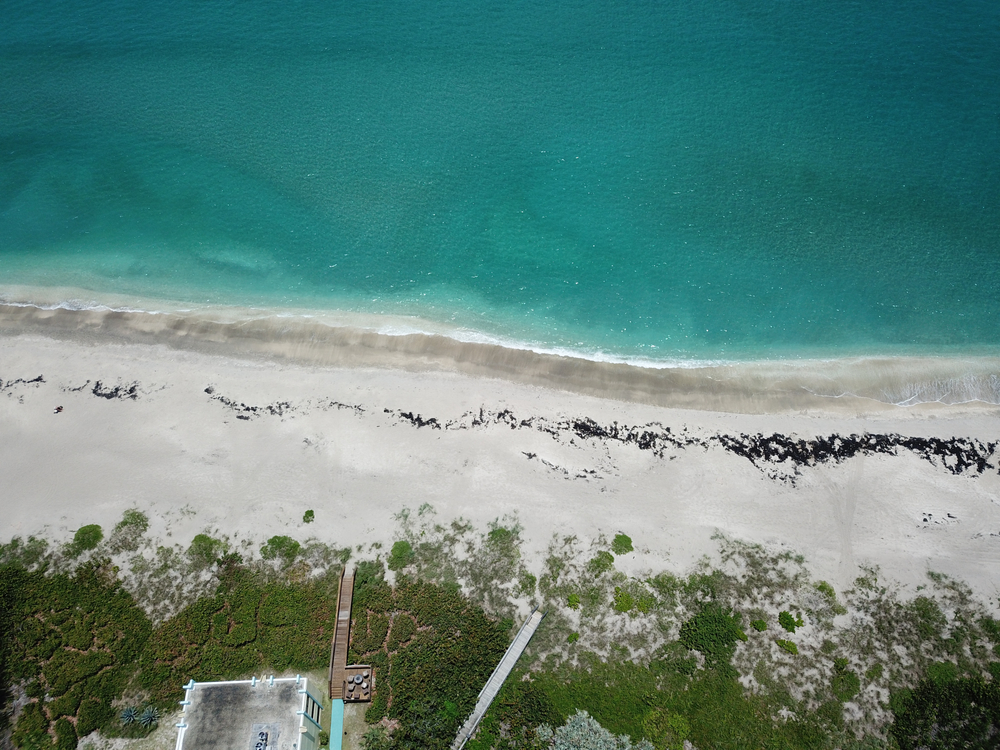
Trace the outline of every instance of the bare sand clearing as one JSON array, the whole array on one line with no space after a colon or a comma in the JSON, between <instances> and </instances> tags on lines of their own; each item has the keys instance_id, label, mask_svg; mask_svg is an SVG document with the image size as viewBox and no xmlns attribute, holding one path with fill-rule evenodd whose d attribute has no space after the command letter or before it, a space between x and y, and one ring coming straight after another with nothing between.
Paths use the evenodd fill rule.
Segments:
<instances>
[{"instance_id":1,"label":"bare sand clearing","mask_svg":"<svg viewBox=\"0 0 1000 750\"><path fill-rule=\"evenodd\" d=\"M399 511L429 504L443 522L462 516L479 526L512 515L522 524L528 567L536 567L553 534L593 538L625 531L640 553L621 561L625 572L669 569L679 572L717 549L713 533L803 553L815 576L845 587L863 564L874 565L905 585L922 584L929 569L964 579L980 596L996 601L1000 561L1000 454L995 456L1000 410L990 405L895 407L860 399L772 405L774 413L740 413L658 406L611 382L603 399L550 371L530 382L484 376L489 364L477 363L473 374L428 365L428 358L413 353L408 370L395 361L323 364L312 358L269 357L201 335L198 346L178 346L179 334L154 331L123 338L112 324L90 325L84 312L57 330L39 329L7 317L0 345L0 539L34 534L67 540L83 524L98 523L108 530L133 506L149 513L152 533L167 543L189 544L195 534L206 530L258 545L276 533L344 546L394 541ZM795 461L788 446L834 436L829 442L807 442ZM305 510L315 510L316 523L302 525ZM776 433L792 441L754 439ZM849 435L876 435L851 442Z\"/></svg>"}]
</instances>

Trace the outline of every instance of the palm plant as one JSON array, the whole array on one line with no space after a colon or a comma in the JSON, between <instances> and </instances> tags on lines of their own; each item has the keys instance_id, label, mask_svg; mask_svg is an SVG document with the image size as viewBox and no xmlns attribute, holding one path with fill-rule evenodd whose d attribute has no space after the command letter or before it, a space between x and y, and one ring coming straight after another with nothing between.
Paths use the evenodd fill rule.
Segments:
<instances>
[{"instance_id":1,"label":"palm plant","mask_svg":"<svg viewBox=\"0 0 1000 750\"><path fill-rule=\"evenodd\" d=\"M121 723L126 726L130 725L137 721L139 714L138 710L133 706L126 707L121 713L120 716Z\"/></svg>"},{"instance_id":2,"label":"palm plant","mask_svg":"<svg viewBox=\"0 0 1000 750\"><path fill-rule=\"evenodd\" d=\"M159 710L153 706L147 706L138 717L139 723L144 727L150 727L158 723L160 716Z\"/></svg>"}]
</instances>

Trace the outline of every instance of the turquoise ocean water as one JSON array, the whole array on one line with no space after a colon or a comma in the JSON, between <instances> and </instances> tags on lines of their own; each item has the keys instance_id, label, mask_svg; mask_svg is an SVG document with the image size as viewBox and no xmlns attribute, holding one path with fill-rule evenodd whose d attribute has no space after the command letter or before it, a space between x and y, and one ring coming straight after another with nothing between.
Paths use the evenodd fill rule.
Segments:
<instances>
[{"instance_id":1,"label":"turquoise ocean water","mask_svg":"<svg viewBox=\"0 0 1000 750\"><path fill-rule=\"evenodd\" d=\"M64 286L78 290L68 304L97 304L114 296L175 303L410 316L414 328L439 325L540 349L568 350L589 357L682 361L885 354L1000 353L1000 4L986 0L943 2L708 0L700 2L376 1L370 2L6 1L0 26L0 291L9 302Z\"/></svg>"}]
</instances>

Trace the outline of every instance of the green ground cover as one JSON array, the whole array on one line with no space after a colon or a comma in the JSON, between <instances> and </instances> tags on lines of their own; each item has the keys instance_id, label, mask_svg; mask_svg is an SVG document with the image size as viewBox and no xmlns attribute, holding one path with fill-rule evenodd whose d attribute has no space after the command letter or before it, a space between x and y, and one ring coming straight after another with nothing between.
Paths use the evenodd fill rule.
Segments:
<instances>
[{"instance_id":1,"label":"green ground cover","mask_svg":"<svg viewBox=\"0 0 1000 750\"><path fill-rule=\"evenodd\" d=\"M351 661L371 664L379 671L374 699L368 710L367 750L447 748L514 632L516 606L540 606L549 612L525 656L469 744L470 750L542 750L584 737L595 746L681 748L685 739L698 748L910 750L919 747L987 747L1000 729L1000 623L960 583L933 573L917 597L908 600L869 569L839 596L829 584L811 582L800 557L720 539L721 563L701 565L684 577L665 572L629 577L615 568L615 554L624 554L622 540L554 538L542 568L530 572L520 552L520 527L510 518L479 532L461 521L439 526L424 507L415 517L401 516L401 538L383 558L396 573L391 586L380 558L357 563ZM148 546L146 516L130 510L109 536L83 552L30 539L0 546L0 669L7 717L15 695L24 704L13 729L13 742L21 748L71 748L94 728L106 736L141 737L179 700L185 681L247 677L252 674L323 671L328 663L339 569L348 552L276 536L266 542L261 559L244 562L226 540L202 533L176 552ZM126 555L143 546L165 575L175 570L209 581L209 589L166 617L153 619L129 592L143 587L149 568L115 569L106 554Z\"/></svg>"},{"instance_id":2,"label":"green ground cover","mask_svg":"<svg viewBox=\"0 0 1000 750\"><path fill-rule=\"evenodd\" d=\"M5 680L24 684L31 701L25 706L14 729L13 742L23 748L50 747L54 736L57 747L76 747L77 736L99 729L109 735L123 734L117 725L114 703L128 686L138 660L153 630L148 618L119 583L111 566L90 562L79 567L73 575L61 574L49 576L14 566L0 567L0 596L12 622L4 637Z\"/></svg>"},{"instance_id":3,"label":"green ground cover","mask_svg":"<svg viewBox=\"0 0 1000 750\"><path fill-rule=\"evenodd\" d=\"M349 661L370 664L379 671L378 691L365 717L371 724L387 717L398 721L401 727L391 735L392 748L449 748L461 721L470 713L478 693L508 645L512 621L495 621L454 590L401 575L393 588L384 581L382 564L360 563L355 577L354 620Z\"/></svg>"}]
</instances>

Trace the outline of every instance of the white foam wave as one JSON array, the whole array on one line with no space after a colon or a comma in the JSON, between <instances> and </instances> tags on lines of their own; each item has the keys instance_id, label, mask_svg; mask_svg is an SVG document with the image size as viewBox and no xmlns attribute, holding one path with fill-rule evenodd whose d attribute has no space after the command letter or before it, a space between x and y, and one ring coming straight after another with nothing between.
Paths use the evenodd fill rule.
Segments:
<instances>
[{"instance_id":1,"label":"white foam wave","mask_svg":"<svg viewBox=\"0 0 1000 750\"><path fill-rule=\"evenodd\" d=\"M932 404L955 406L966 404L1000 405L1000 356L867 355L734 360L674 356L658 358L625 355L594 348L549 346L413 317L366 314L347 311L242 307L208 304L197 307L189 303L129 298L94 300L77 293L43 301L26 301L23 288L14 293L0 289L0 303L12 307L79 312L190 316L222 324L233 324L280 319L284 323L302 322L337 329L363 330L387 337L438 336L463 344L486 346L602 364L624 365L644 370L689 372L692 377L718 384L720 388L749 393L808 393L821 399L859 399L902 407Z\"/></svg>"}]
</instances>

